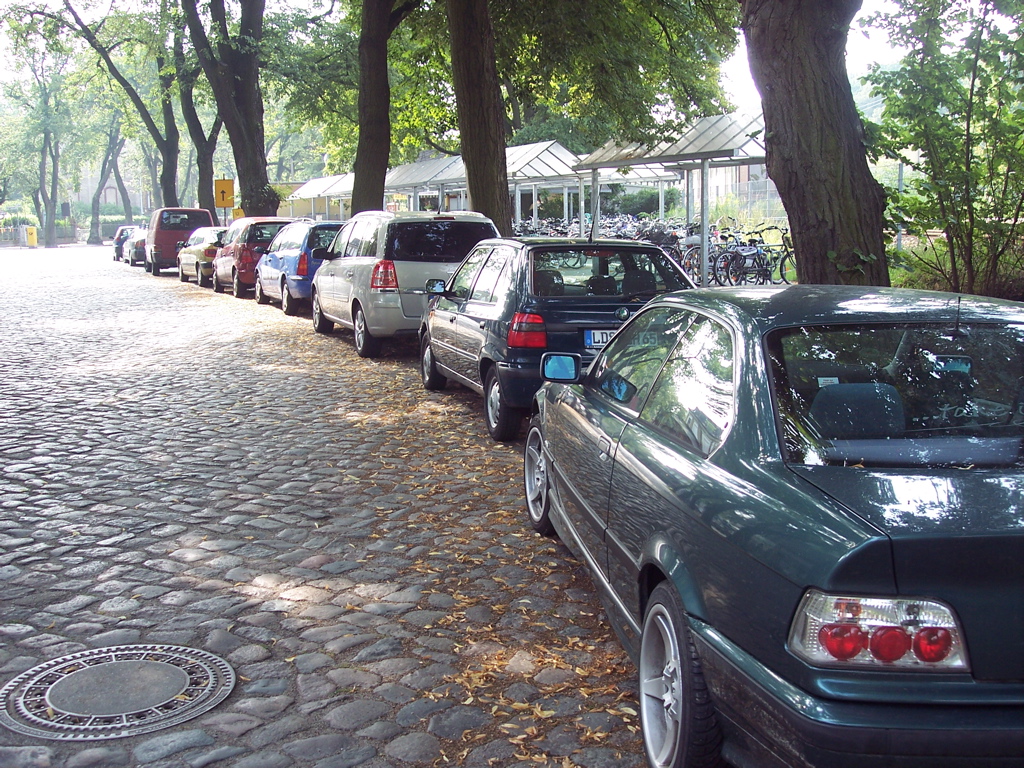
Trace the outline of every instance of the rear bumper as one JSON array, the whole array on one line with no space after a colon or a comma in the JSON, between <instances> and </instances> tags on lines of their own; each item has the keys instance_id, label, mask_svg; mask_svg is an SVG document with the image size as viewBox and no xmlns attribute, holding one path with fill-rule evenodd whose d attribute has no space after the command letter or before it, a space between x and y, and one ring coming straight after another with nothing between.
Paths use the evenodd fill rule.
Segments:
<instances>
[{"instance_id":1,"label":"rear bumper","mask_svg":"<svg viewBox=\"0 0 1024 768\"><path fill-rule=\"evenodd\" d=\"M984 766L1024 766L1024 706L959 706L853 703L815 698L779 678L705 624L691 620L691 627L711 693L726 734L726 757L737 766L795 766L821 768L888 768L918 766L946 768L978 768Z\"/></svg>"},{"instance_id":2,"label":"rear bumper","mask_svg":"<svg viewBox=\"0 0 1024 768\"><path fill-rule=\"evenodd\" d=\"M539 358L534 362L522 362L518 363L500 362L496 363L502 395L508 404L512 407L520 409L530 409L533 399L543 382L540 376Z\"/></svg>"},{"instance_id":3,"label":"rear bumper","mask_svg":"<svg viewBox=\"0 0 1024 768\"><path fill-rule=\"evenodd\" d=\"M312 281L310 277L302 277L286 276L286 283L288 290L292 297L302 300L309 301L311 298L311 291Z\"/></svg>"}]
</instances>

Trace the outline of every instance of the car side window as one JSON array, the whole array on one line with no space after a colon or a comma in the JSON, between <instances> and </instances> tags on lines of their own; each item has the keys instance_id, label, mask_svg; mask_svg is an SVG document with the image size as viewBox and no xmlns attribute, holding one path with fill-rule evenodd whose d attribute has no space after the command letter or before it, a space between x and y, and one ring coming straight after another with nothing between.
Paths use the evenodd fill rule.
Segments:
<instances>
[{"instance_id":1,"label":"car side window","mask_svg":"<svg viewBox=\"0 0 1024 768\"><path fill-rule=\"evenodd\" d=\"M691 320L692 314L684 310L667 307L658 307L643 312L617 334L601 353L591 368L586 383L606 397L635 412L639 411L681 332Z\"/></svg>"},{"instance_id":2,"label":"car side window","mask_svg":"<svg viewBox=\"0 0 1024 768\"><path fill-rule=\"evenodd\" d=\"M348 257L352 257L359 256L363 249L365 239L368 233L368 226L371 222L363 220L353 222L348 239L345 245L343 256Z\"/></svg>"},{"instance_id":3,"label":"car side window","mask_svg":"<svg viewBox=\"0 0 1024 768\"><path fill-rule=\"evenodd\" d=\"M507 278L508 266L512 249L504 248L495 248L481 269L470 296L471 301L486 303L495 303L497 299L504 291L499 288L499 284L507 284Z\"/></svg>"},{"instance_id":4,"label":"car side window","mask_svg":"<svg viewBox=\"0 0 1024 768\"><path fill-rule=\"evenodd\" d=\"M378 241L380 228L379 223L375 220L369 220L364 223L363 232L359 251L358 255L364 257L376 257L378 249Z\"/></svg>"},{"instance_id":5,"label":"car side window","mask_svg":"<svg viewBox=\"0 0 1024 768\"><path fill-rule=\"evenodd\" d=\"M735 356L732 336L728 328L707 316L697 316L686 331L655 384L641 414L641 419L667 435L681 441L703 456L708 457L721 445L732 421L735 405Z\"/></svg>"},{"instance_id":6,"label":"car side window","mask_svg":"<svg viewBox=\"0 0 1024 768\"><path fill-rule=\"evenodd\" d=\"M469 298L473 284L491 250L489 246L476 249L470 253L453 277L448 291L459 299L465 299Z\"/></svg>"},{"instance_id":7,"label":"car side window","mask_svg":"<svg viewBox=\"0 0 1024 768\"><path fill-rule=\"evenodd\" d=\"M344 254L349 239L356 222L350 222L341 229L332 240L330 246L328 246L330 253L334 256L339 256Z\"/></svg>"}]
</instances>

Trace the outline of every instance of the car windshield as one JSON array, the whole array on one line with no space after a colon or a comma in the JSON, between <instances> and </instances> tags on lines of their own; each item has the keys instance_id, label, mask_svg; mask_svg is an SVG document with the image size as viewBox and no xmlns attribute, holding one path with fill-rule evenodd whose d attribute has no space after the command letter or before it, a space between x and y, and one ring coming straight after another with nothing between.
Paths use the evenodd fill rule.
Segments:
<instances>
[{"instance_id":1,"label":"car windshield","mask_svg":"<svg viewBox=\"0 0 1024 768\"><path fill-rule=\"evenodd\" d=\"M1024 430L1024 325L959 324L953 325L902 325L818 326L783 329L768 335L766 342L772 366L773 391L787 459L794 463L822 465L911 467L952 466L961 468L1020 465Z\"/></svg>"},{"instance_id":2,"label":"car windshield","mask_svg":"<svg viewBox=\"0 0 1024 768\"><path fill-rule=\"evenodd\" d=\"M245 242L248 244L261 244L265 245L270 243L278 232L288 223L286 222L275 222L271 223L261 223L250 225Z\"/></svg>"},{"instance_id":3,"label":"car windshield","mask_svg":"<svg viewBox=\"0 0 1024 768\"><path fill-rule=\"evenodd\" d=\"M438 220L422 222L395 222L388 229L387 252L392 259L402 261L422 261L459 263L479 241L496 235L494 228L488 223L467 221Z\"/></svg>"},{"instance_id":4,"label":"car windshield","mask_svg":"<svg viewBox=\"0 0 1024 768\"><path fill-rule=\"evenodd\" d=\"M545 250L535 250L533 254L533 293L539 296L608 296L627 299L638 296L650 296L689 287L678 268L661 251L602 247L574 247Z\"/></svg>"}]
</instances>

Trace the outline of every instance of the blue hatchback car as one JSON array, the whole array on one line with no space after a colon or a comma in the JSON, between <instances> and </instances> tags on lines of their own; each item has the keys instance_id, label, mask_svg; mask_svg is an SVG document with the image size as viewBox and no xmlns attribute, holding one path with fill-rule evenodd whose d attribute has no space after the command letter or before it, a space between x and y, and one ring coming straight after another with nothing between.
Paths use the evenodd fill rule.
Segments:
<instances>
[{"instance_id":1,"label":"blue hatchback car","mask_svg":"<svg viewBox=\"0 0 1024 768\"><path fill-rule=\"evenodd\" d=\"M296 314L300 304L310 301L312 279L323 260L312 258L313 249L328 247L344 222L300 220L283 227L261 257L256 267L255 298L258 303L265 304L273 300L280 302L283 312L288 315Z\"/></svg>"}]
</instances>

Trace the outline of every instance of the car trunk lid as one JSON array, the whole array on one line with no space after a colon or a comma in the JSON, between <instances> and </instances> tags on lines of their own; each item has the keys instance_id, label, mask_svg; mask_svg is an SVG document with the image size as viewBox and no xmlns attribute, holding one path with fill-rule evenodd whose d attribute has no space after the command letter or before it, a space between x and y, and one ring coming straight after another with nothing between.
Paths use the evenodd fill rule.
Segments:
<instances>
[{"instance_id":1,"label":"car trunk lid","mask_svg":"<svg viewBox=\"0 0 1024 768\"><path fill-rule=\"evenodd\" d=\"M891 542L894 571L899 595L938 599L950 605L963 625L972 673L976 679L992 681L1024 681L1024 474L1019 471L966 469L876 470L856 467L794 466L793 471L887 534Z\"/></svg>"}]
</instances>

